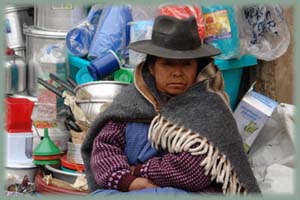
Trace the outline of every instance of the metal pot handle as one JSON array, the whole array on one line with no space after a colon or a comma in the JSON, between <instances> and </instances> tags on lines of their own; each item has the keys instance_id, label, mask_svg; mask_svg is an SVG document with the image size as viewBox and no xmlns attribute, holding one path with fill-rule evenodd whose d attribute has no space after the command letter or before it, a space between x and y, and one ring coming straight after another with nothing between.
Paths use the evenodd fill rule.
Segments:
<instances>
[{"instance_id":1,"label":"metal pot handle","mask_svg":"<svg viewBox=\"0 0 300 200\"><path fill-rule=\"evenodd\" d=\"M64 87L68 90L74 95L75 95L74 88L72 88L69 84L58 77L54 74L52 73L49 74L50 79L54 80L55 81Z\"/></svg>"},{"instance_id":2,"label":"metal pot handle","mask_svg":"<svg viewBox=\"0 0 300 200\"><path fill-rule=\"evenodd\" d=\"M54 93L58 96L62 98L63 98L62 93L61 91L56 88L52 85L43 80L44 79L38 78L38 83L42 85L46 88L50 90L50 91Z\"/></svg>"}]
</instances>

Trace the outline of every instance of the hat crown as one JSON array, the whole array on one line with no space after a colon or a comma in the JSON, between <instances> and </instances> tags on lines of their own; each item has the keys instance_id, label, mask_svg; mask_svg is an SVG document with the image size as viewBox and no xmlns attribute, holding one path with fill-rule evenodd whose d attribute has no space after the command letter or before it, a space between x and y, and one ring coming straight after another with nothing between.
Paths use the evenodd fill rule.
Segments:
<instances>
[{"instance_id":1,"label":"hat crown","mask_svg":"<svg viewBox=\"0 0 300 200\"><path fill-rule=\"evenodd\" d=\"M152 43L158 46L174 50L192 50L201 47L201 42L199 37L197 25L195 17L193 16L183 20L180 20L174 17L168 16L158 16L155 21L152 34Z\"/></svg>"}]
</instances>

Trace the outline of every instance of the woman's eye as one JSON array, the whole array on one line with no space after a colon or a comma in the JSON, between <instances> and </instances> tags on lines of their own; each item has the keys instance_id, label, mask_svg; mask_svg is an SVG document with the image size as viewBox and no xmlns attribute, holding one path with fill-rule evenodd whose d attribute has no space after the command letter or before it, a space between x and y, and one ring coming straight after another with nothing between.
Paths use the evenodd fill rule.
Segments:
<instances>
[{"instance_id":1,"label":"woman's eye","mask_svg":"<svg viewBox=\"0 0 300 200\"><path fill-rule=\"evenodd\" d=\"M184 64L182 65L187 67L192 66L192 63L190 62L186 62L188 63L182 63Z\"/></svg>"},{"instance_id":2,"label":"woman's eye","mask_svg":"<svg viewBox=\"0 0 300 200\"><path fill-rule=\"evenodd\" d=\"M167 66L169 66L173 64L170 62L163 62L162 65Z\"/></svg>"}]
</instances>

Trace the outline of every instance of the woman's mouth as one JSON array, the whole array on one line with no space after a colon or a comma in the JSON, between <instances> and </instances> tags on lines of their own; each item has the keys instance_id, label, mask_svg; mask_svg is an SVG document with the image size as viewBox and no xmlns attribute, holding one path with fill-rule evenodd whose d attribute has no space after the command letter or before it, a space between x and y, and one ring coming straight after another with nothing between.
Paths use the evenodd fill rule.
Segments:
<instances>
[{"instance_id":1,"label":"woman's mouth","mask_svg":"<svg viewBox=\"0 0 300 200\"><path fill-rule=\"evenodd\" d=\"M181 88L186 87L186 84L185 83L177 82L172 82L174 83L169 83L168 86L170 87Z\"/></svg>"}]
</instances>

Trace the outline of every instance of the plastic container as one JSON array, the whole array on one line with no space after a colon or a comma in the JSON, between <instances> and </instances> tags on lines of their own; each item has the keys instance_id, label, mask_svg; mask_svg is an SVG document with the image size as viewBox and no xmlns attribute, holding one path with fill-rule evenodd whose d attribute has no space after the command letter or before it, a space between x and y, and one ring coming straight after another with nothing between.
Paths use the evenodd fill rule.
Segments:
<instances>
[{"instance_id":1,"label":"plastic container","mask_svg":"<svg viewBox=\"0 0 300 200\"><path fill-rule=\"evenodd\" d=\"M35 186L36 192L40 193L41 194L61 195L63 194L66 195L74 195L78 196L79 195L83 196L84 195L88 195L88 192L82 192L75 190L71 190L62 188L57 186L51 185L47 185L43 180L42 172L40 171L39 171L36 176L35 179ZM48 165L46 165L46 168L53 173L52 173L55 178L61 178L56 176L60 174L57 172L61 172L68 173L69 177L68 175L68 178L72 178L74 179L69 179L66 181L72 184L74 183L77 177L76 175L74 176L69 175L70 173L59 170L59 171L52 167Z\"/></svg>"},{"instance_id":2,"label":"plastic container","mask_svg":"<svg viewBox=\"0 0 300 200\"><path fill-rule=\"evenodd\" d=\"M133 83L134 79L133 69L127 68L124 68L120 69L115 72L114 71L113 77L115 81L117 81L129 83Z\"/></svg>"},{"instance_id":3,"label":"plastic container","mask_svg":"<svg viewBox=\"0 0 300 200\"><path fill-rule=\"evenodd\" d=\"M53 175L53 177L57 179L62 180L71 184L74 184L75 181L78 176L85 176L85 174L81 173L73 173L64 171L57 168L55 167L57 166L52 165L52 166L50 165L46 165L45 168L50 171Z\"/></svg>"},{"instance_id":4,"label":"plastic container","mask_svg":"<svg viewBox=\"0 0 300 200\"><path fill-rule=\"evenodd\" d=\"M34 21L35 26L40 29L46 30L57 31L67 31L79 23L85 18L87 14L85 6L81 6L70 3L55 3L49 4L52 2L48 2L48 4L36 5L35 6Z\"/></svg>"},{"instance_id":5,"label":"plastic container","mask_svg":"<svg viewBox=\"0 0 300 200\"><path fill-rule=\"evenodd\" d=\"M90 74L87 68L82 68L77 72L76 76L76 80L78 84L82 84L94 81L93 77Z\"/></svg>"},{"instance_id":6,"label":"plastic container","mask_svg":"<svg viewBox=\"0 0 300 200\"><path fill-rule=\"evenodd\" d=\"M203 6L202 9L204 13L205 27L205 35L204 42L212 45L216 48L220 50L222 54L216 56L215 58L220 59L227 59L238 58L240 55L240 46L237 23L235 19L234 10L232 6L228 5L215 5L213 6L209 6L207 7Z\"/></svg>"},{"instance_id":7,"label":"plastic container","mask_svg":"<svg viewBox=\"0 0 300 200\"><path fill-rule=\"evenodd\" d=\"M75 171L81 172L85 171L85 166L83 164L79 164L73 163L68 161L66 156L63 156L61 159L61 163L62 167L60 167L68 170L71 170L77 172Z\"/></svg>"},{"instance_id":8,"label":"plastic container","mask_svg":"<svg viewBox=\"0 0 300 200\"><path fill-rule=\"evenodd\" d=\"M82 84L95 81L94 80L93 78L90 74L87 68L90 64L91 63L90 61L80 57L74 56L70 54L68 55L70 68L71 73L71 77L75 80L76 80L77 84ZM129 65L123 65L120 70L115 71L112 75L114 80L129 83L133 83L134 79L134 77L133 73L134 67L133 67Z\"/></svg>"},{"instance_id":9,"label":"plastic container","mask_svg":"<svg viewBox=\"0 0 300 200\"><path fill-rule=\"evenodd\" d=\"M90 64L87 68L89 72L95 81L97 80L101 80L108 75L112 74L114 71L119 70L122 65L120 60L114 51L110 50L108 51L97 58L90 62Z\"/></svg>"},{"instance_id":10,"label":"plastic container","mask_svg":"<svg viewBox=\"0 0 300 200\"><path fill-rule=\"evenodd\" d=\"M36 173L37 173L38 167L35 165L31 163L32 164L22 164L24 165L16 164L10 164L6 163L5 168L5 174L8 185L18 183L20 185L24 176L27 176L30 182L34 182Z\"/></svg>"},{"instance_id":11,"label":"plastic container","mask_svg":"<svg viewBox=\"0 0 300 200\"><path fill-rule=\"evenodd\" d=\"M7 132L13 133L17 133L32 132L32 125L31 116L34 105L34 102L31 101L25 98L13 98L10 97L6 98L6 128Z\"/></svg>"},{"instance_id":12,"label":"plastic container","mask_svg":"<svg viewBox=\"0 0 300 200\"><path fill-rule=\"evenodd\" d=\"M6 161L7 165L28 165L32 164L32 152L33 136L32 132L23 132L25 133L11 134L9 133L5 134L6 142Z\"/></svg>"},{"instance_id":13,"label":"plastic container","mask_svg":"<svg viewBox=\"0 0 300 200\"><path fill-rule=\"evenodd\" d=\"M75 170L71 170L62 166L61 165L61 170L65 172L76 173L76 171Z\"/></svg>"},{"instance_id":14,"label":"plastic container","mask_svg":"<svg viewBox=\"0 0 300 200\"><path fill-rule=\"evenodd\" d=\"M69 65L71 78L74 80L76 80L77 84L82 84L93 81L93 77L90 75L88 69L87 71L87 67L90 65L90 61L83 58L68 54Z\"/></svg>"},{"instance_id":15,"label":"plastic container","mask_svg":"<svg viewBox=\"0 0 300 200\"><path fill-rule=\"evenodd\" d=\"M257 64L257 60L255 56L249 55L244 55L239 59L221 60L215 59L214 62L219 68L222 72L225 84L225 91L226 91L230 98L230 104L232 109L234 109L237 103L236 100L239 91L241 78L242 77L243 67L245 67L252 66Z\"/></svg>"},{"instance_id":16,"label":"plastic container","mask_svg":"<svg viewBox=\"0 0 300 200\"><path fill-rule=\"evenodd\" d=\"M69 142L68 143L67 161L69 162L79 164L84 164L83 161L81 154L81 144L76 144Z\"/></svg>"}]
</instances>

